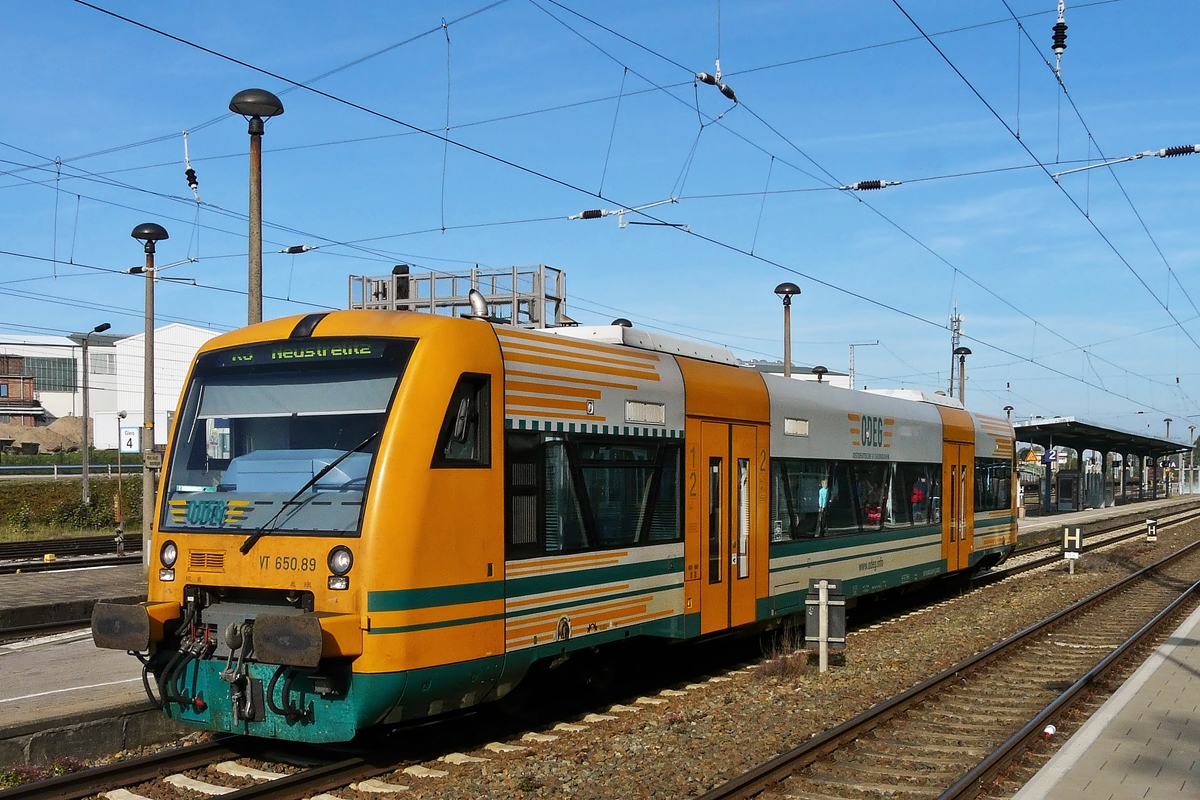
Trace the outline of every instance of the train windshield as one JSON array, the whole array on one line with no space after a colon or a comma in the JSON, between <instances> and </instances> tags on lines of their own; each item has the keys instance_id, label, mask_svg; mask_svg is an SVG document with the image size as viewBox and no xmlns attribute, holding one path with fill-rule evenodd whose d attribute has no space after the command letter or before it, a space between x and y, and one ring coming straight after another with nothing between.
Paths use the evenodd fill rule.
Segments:
<instances>
[{"instance_id":1,"label":"train windshield","mask_svg":"<svg viewBox=\"0 0 1200 800\"><path fill-rule=\"evenodd\" d=\"M197 362L176 429L170 464L162 487L166 495L160 527L164 530L252 532L265 525L270 533L355 534L360 528L364 497L390 404L414 344L410 341L369 339L313 339L254 345L203 354Z\"/></svg>"}]
</instances>

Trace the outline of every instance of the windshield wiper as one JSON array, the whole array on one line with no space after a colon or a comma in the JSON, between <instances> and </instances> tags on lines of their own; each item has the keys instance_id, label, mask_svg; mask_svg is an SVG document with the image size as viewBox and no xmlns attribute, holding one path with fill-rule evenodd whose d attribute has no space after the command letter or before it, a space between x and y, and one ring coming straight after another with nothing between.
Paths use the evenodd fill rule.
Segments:
<instances>
[{"instance_id":1,"label":"windshield wiper","mask_svg":"<svg viewBox=\"0 0 1200 800\"><path fill-rule=\"evenodd\" d=\"M273 531L271 527L287 508L298 498L312 487L350 455L360 451L373 441L381 432L376 430L355 447L343 453L316 473L290 498L279 509L270 519L251 534L240 547L239 551L244 555L249 553L259 539Z\"/></svg>"}]
</instances>

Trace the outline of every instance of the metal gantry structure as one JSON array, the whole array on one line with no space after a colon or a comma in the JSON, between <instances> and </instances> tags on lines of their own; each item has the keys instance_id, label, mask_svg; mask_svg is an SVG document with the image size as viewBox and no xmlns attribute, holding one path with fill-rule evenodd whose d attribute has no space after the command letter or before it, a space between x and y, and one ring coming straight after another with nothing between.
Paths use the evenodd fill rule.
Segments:
<instances>
[{"instance_id":1,"label":"metal gantry structure","mask_svg":"<svg viewBox=\"0 0 1200 800\"><path fill-rule=\"evenodd\" d=\"M391 274L379 276L350 276L348 308L358 310L381 310L421 312L452 316L472 313L469 292L473 289L483 294L492 317L523 328L540 328L577 325L566 313L566 274L561 270L543 264L497 269L472 268L468 270L413 273L407 264L394 267Z\"/></svg>"}]
</instances>

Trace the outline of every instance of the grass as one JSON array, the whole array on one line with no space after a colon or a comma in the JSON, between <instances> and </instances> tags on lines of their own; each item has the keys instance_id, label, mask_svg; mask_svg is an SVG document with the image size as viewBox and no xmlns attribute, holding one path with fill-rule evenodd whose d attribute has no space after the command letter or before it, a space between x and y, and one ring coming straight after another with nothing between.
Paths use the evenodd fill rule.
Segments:
<instances>
[{"instance_id":1,"label":"grass","mask_svg":"<svg viewBox=\"0 0 1200 800\"><path fill-rule=\"evenodd\" d=\"M0 542L108 534L114 531L114 502L117 486L116 478L94 477L90 484L91 503L84 505L80 499L80 480L0 480ZM121 488L126 527L140 528L141 503L141 480L123 480Z\"/></svg>"},{"instance_id":2,"label":"grass","mask_svg":"<svg viewBox=\"0 0 1200 800\"><path fill-rule=\"evenodd\" d=\"M757 679L792 679L806 674L809 670L809 655L804 649L804 622L802 618L798 621L789 621L780 628L767 634L763 646L765 660L760 668L753 673Z\"/></svg>"},{"instance_id":3,"label":"grass","mask_svg":"<svg viewBox=\"0 0 1200 800\"><path fill-rule=\"evenodd\" d=\"M69 538L90 537L110 533L115 537L115 528L86 528L75 526L32 524L25 528L19 528L0 522L0 543L8 543L21 541L50 540ZM127 520L125 525L127 542L131 535L140 537L141 523L140 518L136 520Z\"/></svg>"},{"instance_id":4,"label":"grass","mask_svg":"<svg viewBox=\"0 0 1200 800\"><path fill-rule=\"evenodd\" d=\"M70 758L64 758L46 766L20 765L0 770L0 788L9 788L43 780L77 771L86 767L83 762Z\"/></svg>"}]
</instances>

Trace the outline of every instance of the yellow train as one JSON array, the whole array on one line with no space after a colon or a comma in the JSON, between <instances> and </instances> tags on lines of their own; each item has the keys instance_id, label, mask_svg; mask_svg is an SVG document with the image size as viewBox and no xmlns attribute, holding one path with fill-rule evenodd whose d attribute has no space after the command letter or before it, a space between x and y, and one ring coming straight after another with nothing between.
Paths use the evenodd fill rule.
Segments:
<instances>
[{"instance_id":1,"label":"yellow train","mask_svg":"<svg viewBox=\"0 0 1200 800\"><path fill-rule=\"evenodd\" d=\"M168 715L206 729L302 741L346 741L368 726L436 715L505 696L537 662L632 636L692 639L744 627L766 627L802 611L809 578L839 579L850 599L996 563L1013 550L1016 534L1012 428L1004 419L972 415L945 398L888 396L787 379L740 366L727 350L619 326L524 330L482 319L456 319L408 312L344 311L270 321L214 338L198 353L176 414L164 468L152 548L148 602L137 606L97 605L92 622L96 644L138 653Z\"/></svg>"}]
</instances>

